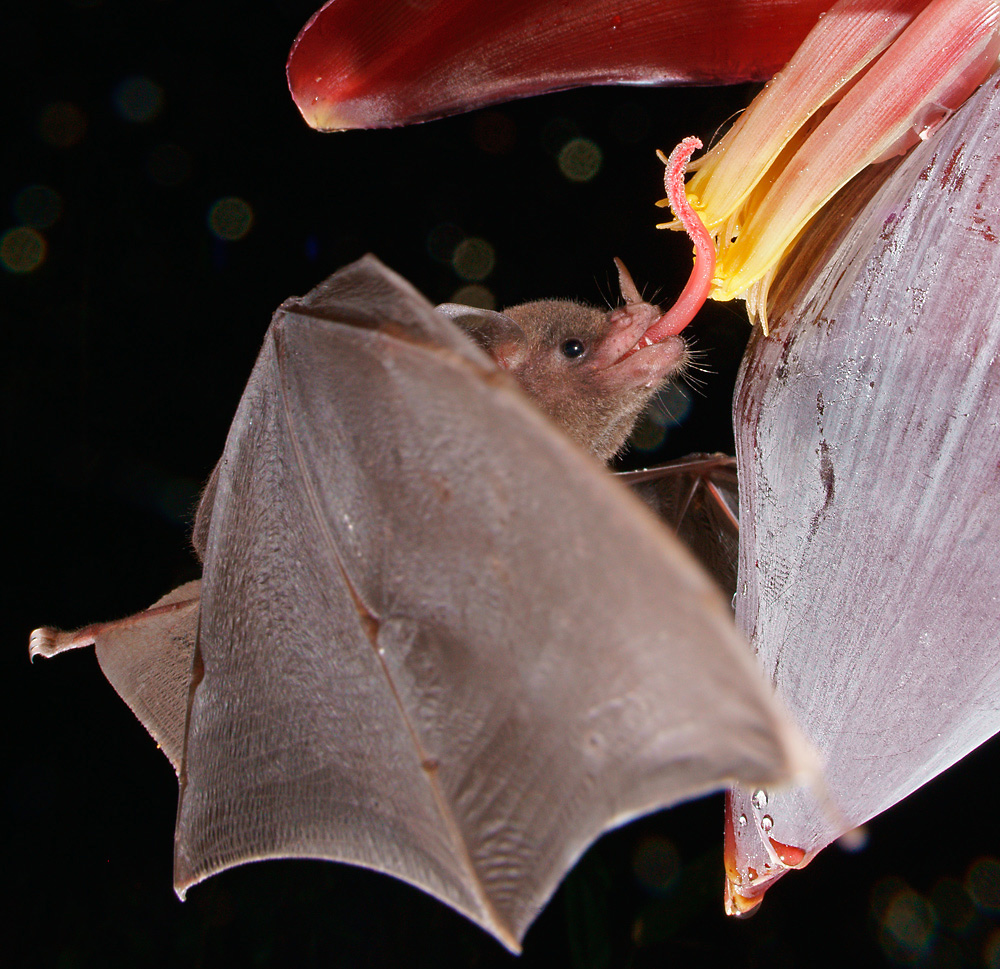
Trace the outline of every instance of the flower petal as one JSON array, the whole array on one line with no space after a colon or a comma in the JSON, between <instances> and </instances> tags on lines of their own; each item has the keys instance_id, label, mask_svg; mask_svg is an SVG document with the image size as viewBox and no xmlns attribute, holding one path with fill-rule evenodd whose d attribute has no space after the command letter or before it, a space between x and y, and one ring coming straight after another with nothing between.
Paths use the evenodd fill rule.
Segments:
<instances>
[{"instance_id":1,"label":"flower petal","mask_svg":"<svg viewBox=\"0 0 1000 969\"><path fill-rule=\"evenodd\" d=\"M687 189L693 205L716 235L718 258L711 298L725 300L743 296L766 324L767 289L773 272L806 224L841 187L868 166L909 148L935 128L994 70L1000 46L1000 4L992 0L896 0L875 16L865 0L842 0L810 35L792 62L754 104L736 129L699 166ZM922 10L904 28L905 20L920 6Z\"/></svg>"},{"instance_id":2,"label":"flower petal","mask_svg":"<svg viewBox=\"0 0 1000 969\"><path fill-rule=\"evenodd\" d=\"M696 163L697 171L688 186L688 193L710 229L729 219L771 167L781 152L816 112L833 99L843 95L845 89L897 36L929 0L886 0L875 9L869 0L851 0L836 4L816 25L786 66L767 85L720 142Z\"/></svg>"},{"instance_id":3,"label":"flower petal","mask_svg":"<svg viewBox=\"0 0 1000 969\"><path fill-rule=\"evenodd\" d=\"M504 100L587 84L707 84L766 79L790 57L831 0L587 0L570 4L561 0L509 0L485 5L468 0L426 0L420 4L403 0L329 0L305 26L291 49L286 71L292 96L309 125L322 130L392 126L437 117Z\"/></svg>"},{"instance_id":4,"label":"flower petal","mask_svg":"<svg viewBox=\"0 0 1000 969\"><path fill-rule=\"evenodd\" d=\"M993 81L978 92L945 128L906 159L829 248L825 264L803 281L769 339L757 335L744 362L734 410L741 485L741 544L737 617L786 706L825 757L825 779L835 807L808 788L766 791L738 788L731 794L727 843L731 911L745 909L788 867L800 867L834 839L905 797L1000 730L1000 651L998 633L1000 441L995 428L1000 386L1000 317L995 296L1000 280L1000 128L1000 82ZM851 188L835 204L851 203Z\"/></svg>"}]
</instances>

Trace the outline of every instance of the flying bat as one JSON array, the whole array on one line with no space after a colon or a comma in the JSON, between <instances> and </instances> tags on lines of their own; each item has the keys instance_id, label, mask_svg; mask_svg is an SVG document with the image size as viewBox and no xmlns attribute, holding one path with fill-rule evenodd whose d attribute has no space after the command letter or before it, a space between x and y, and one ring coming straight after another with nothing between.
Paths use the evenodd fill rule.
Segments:
<instances>
[{"instance_id":1,"label":"flying bat","mask_svg":"<svg viewBox=\"0 0 1000 969\"><path fill-rule=\"evenodd\" d=\"M444 900L514 949L567 870L599 833L639 815L737 781L774 785L815 770L811 751L781 711L732 622L729 603L681 542L594 458L616 446L603 436L589 455L532 403L514 377L519 361L530 368L553 349L577 377L603 387L630 412L684 362L684 344L642 345L659 315L635 304L607 314L568 305L569 323L551 305L501 314L464 330L371 256L364 258L278 310L199 508L194 535L204 575L133 618L66 634L42 628L32 636L33 656L95 643L101 666L177 767L181 789L175 840L175 885L179 893L226 867L268 857L319 857L350 862L394 874ZM505 373L484 346L511 364Z\"/></svg>"}]
</instances>

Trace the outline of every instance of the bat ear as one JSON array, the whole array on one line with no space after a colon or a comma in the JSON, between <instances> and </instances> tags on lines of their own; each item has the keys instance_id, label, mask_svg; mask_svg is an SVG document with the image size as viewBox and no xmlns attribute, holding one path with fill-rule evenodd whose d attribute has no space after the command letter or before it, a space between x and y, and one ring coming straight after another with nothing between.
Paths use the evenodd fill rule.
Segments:
<instances>
[{"instance_id":1,"label":"bat ear","mask_svg":"<svg viewBox=\"0 0 1000 969\"><path fill-rule=\"evenodd\" d=\"M435 307L436 311L450 318L469 336L487 352L503 369L514 370L522 363L527 354L527 339L521 327L506 315L495 311L452 303L444 303Z\"/></svg>"},{"instance_id":2,"label":"bat ear","mask_svg":"<svg viewBox=\"0 0 1000 969\"><path fill-rule=\"evenodd\" d=\"M614 261L618 274L619 287L621 296L626 304L639 303L643 302L642 297L623 261L619 258L615 257Z\"/></svg>"}]
</instances>

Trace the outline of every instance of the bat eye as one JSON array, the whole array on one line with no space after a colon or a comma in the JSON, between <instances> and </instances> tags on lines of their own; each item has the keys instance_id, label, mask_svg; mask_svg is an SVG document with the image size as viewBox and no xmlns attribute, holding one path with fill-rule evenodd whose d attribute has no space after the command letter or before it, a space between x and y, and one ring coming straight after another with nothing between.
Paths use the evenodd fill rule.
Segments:
<instances>
[{"instance_id":1,"label":"bat eye","mask_svg":"<svg viewBox=\"0 0 1000 969\"><path fill-rule=\"evenodd\" d=\"M572 338L565 341L562 346L561 350L564 356L571 359L581 356L585 351L585 346L579 339Z\"/></svg>"}]
</instances>

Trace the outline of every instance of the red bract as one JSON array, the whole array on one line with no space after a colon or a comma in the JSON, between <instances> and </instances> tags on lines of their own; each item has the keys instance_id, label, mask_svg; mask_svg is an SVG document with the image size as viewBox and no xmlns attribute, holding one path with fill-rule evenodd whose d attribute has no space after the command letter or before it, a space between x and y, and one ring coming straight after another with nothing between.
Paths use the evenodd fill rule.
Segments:
<instances>
[{"instance_id":1,"label":"red bract","mask_svg":"<svg viewBox=\"0 0 1000 969\"><path fill-rule=\"evenodd\" d=\"M583 85L622 83L645 84L716 84L765 79L785 63L833 0L573 0L517 0L486 4L463 0L434 0L420 5L399 0L329 0L302 29L290 52L286 71L292 96L309 125L322 130L395 126L438 117L505 100Z\"/></svg>"}]
</instances>

